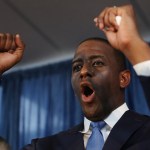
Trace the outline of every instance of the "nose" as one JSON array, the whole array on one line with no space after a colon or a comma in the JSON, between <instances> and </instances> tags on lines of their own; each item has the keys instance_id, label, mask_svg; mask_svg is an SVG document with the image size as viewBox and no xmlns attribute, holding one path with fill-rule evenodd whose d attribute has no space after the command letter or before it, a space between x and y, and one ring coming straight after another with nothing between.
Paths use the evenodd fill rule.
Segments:
<instances>
[{"instance_id":1,"label":"nose","mask_svg":"<svg viewBox=\"0 0 150 150\"><path fill-rule=\"evenodd\" d=\"M81 70L80 73L80 77L81 79L84 78L88 77L92 77L93 72L92 71L92 70L84 65Z\"/></svg>"}]
</instances>

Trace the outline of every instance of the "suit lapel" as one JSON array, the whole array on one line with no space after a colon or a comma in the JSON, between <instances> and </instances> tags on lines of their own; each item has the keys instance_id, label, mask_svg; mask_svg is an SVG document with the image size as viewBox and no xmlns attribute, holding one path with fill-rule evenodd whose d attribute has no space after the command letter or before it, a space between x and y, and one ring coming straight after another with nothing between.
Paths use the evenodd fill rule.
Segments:
<instances>
[{"instance_id":1,"label":"suit lapel","mask_svg":"<svg viewBox=\"0 0 150 150\"><path fill-rule=\"evenodd\" d=\"M67 150L84 150L84 146L83 135L80 131L84 130L83 129L83 124L81 124L72 129L67 132L65 138L63 139L61 138L62 145L64 145L64 148L62 149Z\"/></svg>"},{"instance_id":2,"label":"suit lapel","mask_svg":"<svg viewBox=\"0 0 150 150\"><path fill-rule=\"evenodd\" d=\"M103 150L110 150L114 149L116 150L120 150L132 134L140 127L144 124L147 119L145 117L141 117L141 115L135 114L137 113L131 111L127 111L116 124L113 128L108 137L103 148Z\"/></svg>"},{"instance_id":3,"label":"suit lapel","mask_svg":"<svg viewBox=\"0 0 150 150\"><path fill-rule=\"evenodd\" d=\"M83 134L79 132L74 134L71 135L71 133L68 137L68 138L67 142L68 140L67 144L68 143L66 148L63 150L84 150L84 147Z\"/></svg>"},{"instance_id":4,"label":"suit lapel","mask_svg":"<svg viewBox=\"0 0 150 150\"><path fill-rule=\"evenodd\" d=\"M84 146L83 135L81 132L78 132L83 130L83 124L81 124L69 130L62 132L59 133L52 136L51 136L44 138L38 139L35 141L34 139L34 142L36 142L35 146L36 148L34 149L39 150L84 150Z\"/></svg>"}]
</instances>

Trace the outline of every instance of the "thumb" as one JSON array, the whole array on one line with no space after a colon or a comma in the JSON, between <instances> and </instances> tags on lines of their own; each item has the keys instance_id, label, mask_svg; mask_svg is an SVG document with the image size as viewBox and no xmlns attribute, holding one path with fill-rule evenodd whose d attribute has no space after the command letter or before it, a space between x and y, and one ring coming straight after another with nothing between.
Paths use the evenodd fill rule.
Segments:
<instances>
[{"instance_id":1,"label":"thumb","mask_svg":"<svg viewBox=\"0 0 150 150\"><path fill-rule=\"evenodd\" d=\"M15 38L15 42L18 48L24 49L25 45L21 39L19 34L16 34Z\"/></svg>"}]
</instances>

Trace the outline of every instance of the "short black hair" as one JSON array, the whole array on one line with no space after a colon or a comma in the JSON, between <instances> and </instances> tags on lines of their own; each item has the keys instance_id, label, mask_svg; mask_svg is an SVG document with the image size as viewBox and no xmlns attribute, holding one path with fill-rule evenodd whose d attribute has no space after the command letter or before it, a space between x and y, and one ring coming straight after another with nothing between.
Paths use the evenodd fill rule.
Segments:
<instances>
[{"instance_id":1,"label":"short black hair","mask_svg":"<svg viewBox=\"0 0 150 150\"><path fill-rule=\"evenodd\" d=\"M117 62L118 62L119 66L119 71L127 70L126 69L126 59L123 53L116 49L112 47L108 40L100 37L90 37L88 38L87 38L82 41L78 44L78 46L83 43L87 41L90 41L91 40L103 42L111 46L114 50L114 54Z\"/></svg>"},{"instance_id":2,"label":"short black hair","mask_svg":"<svg viewBox=\"0 0 150 150\"><path fill-rule=\"evenodd\" d=\"M110 45L110 42L109 44L108 40L105 39L100 37L91 37L87 38L81 41L78 45L79 45L85 42L86 41L93 40L98 41L102 41Z\"/></svg>"}]
</instances>

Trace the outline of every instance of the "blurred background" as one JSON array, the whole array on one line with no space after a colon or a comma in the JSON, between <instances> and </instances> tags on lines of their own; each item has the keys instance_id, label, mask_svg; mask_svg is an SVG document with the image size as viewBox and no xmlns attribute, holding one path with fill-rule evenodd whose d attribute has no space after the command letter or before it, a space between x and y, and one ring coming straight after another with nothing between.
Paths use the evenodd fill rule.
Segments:
<instances>
[{"instance_id":1,"label":"blurred background","mask_svg":"<svg viewBox=\"0 0 150 150\"><path fill-rule=\"evenodd\" d=\"M71 60L77 45L81 41L86 38L96 36L104 37L104 34L95 27L93 20L94 17L97 16L102 9L109 6L118 6L128 3L132 4L136 12L139 29L145 41L150 42L150 9L149 11L150 1L146 0L83 0L77 0L73 1L67 0L0 0L0 32L17 34L15 33L19 33L26 45L25 53L22 61L3 75L0 88L0 135L7 139L13 150L17 150L30 142L34 138L50 135L69 128L83 120L83 116L79 104L75 97L70 83L71 71ZM143 94L143 91L137 78L130 64L128 64L133 73L132 74L133 78L130 86L126 92L127 102L130 108L138 112L149 115L150 111ZM132 98L132 102L128 100Z\"/></svg>"}]
</instances>

